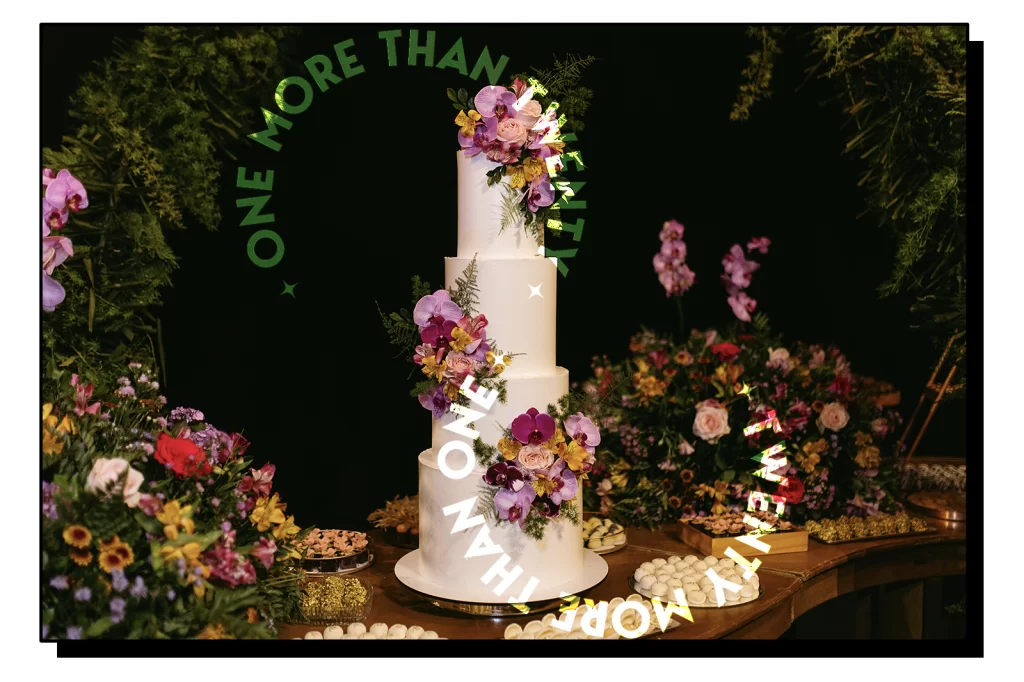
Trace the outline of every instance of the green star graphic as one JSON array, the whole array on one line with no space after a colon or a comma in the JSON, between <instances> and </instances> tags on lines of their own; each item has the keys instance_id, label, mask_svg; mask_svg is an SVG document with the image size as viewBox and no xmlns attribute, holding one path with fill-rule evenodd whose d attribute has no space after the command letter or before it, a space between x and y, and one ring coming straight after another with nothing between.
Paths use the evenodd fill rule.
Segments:
<instances>
[{"instance_id":1,"label":"green star graphic","mask_svg":"<svg viewBox=\"0 0 1024 682\"><path fill-rule=\"evenodd\" d=\"M284 289L280 295L290 294L295 299L295 295L294 290L298 283L293 284L289 285L286 281L282 280L284 285Z\"/></svg>"}]
</instances>

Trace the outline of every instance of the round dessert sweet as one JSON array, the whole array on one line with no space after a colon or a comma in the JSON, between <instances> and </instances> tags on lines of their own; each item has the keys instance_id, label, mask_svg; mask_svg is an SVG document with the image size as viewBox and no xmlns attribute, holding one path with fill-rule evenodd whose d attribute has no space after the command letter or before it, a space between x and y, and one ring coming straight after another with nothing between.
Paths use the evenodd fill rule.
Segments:
<instances>
[{"instance_id":1,"label":"round dessert sweet","mask_svg":"<svg viewBox=\"0 0 1024 682\"><path fill-rule=\"evenodd\" d=\"M704 561L698 561L691 565L692 569L699 573L703 573L707 570L708 566Z\"/></svg>"},{"instance_id":2,"label":"round dessert sweet","mask_svg":"<svg viewBox=\"0 0 1024 682\"><path fill-rule=\"evenodd\" d=\"M750 585L743 585L741 588L739 593L742 598L753 598L756 593L754 588Z\"/></svg>"},{"instance_id":3,"label":"round dessert sweet","mask_svg":"<svg viewBox=\"0 0 1024 682\"><path fill-rule=\"evenodd\" d=\"M718 559L713 556L706 556L703 560L707 566L714 566L718 563Z\"/></svg>"},{"instance_id":4,"label":"round dessert sweet","mask_svg":"<svg viewBox=\"0 0 1024 682\"><path fill-rule=\"evenodd\" d=\"M633 576L635 581L639 582L644 576L649 575L642 567L638 567L634 572Z\"/></svg>"},{"instance_id":5,"label":"round dessert sweet","mask_svg":"<svg viewBox=\"0 0 1024 682\"><path fill-rule=\"evenodd\" d=\"M699 584L699 578L694 575L684 575L681 581L684 585L691 584Z\"/></svg>"},{"instance_id":6,"label":"round dessert sweet","mask_svg":"<svg viewBox=\"0 0 1024 682\"><path fill-rule=\"evenodd\" d=\"M406 634L406 639L418 639L423 635L424 630L421 626L415 625L408 628Z\"/></svg>"},{"instance_id":7,"label":"round dessert sweet","mask_svg":"<svg viewBox=\"0 0 1024 682\"><path fill-rule=\"evenodd\" d=\"M505 628L504 635L504 639L514 639L519 637L523 632L523 628L517 623L512 623Z\"/></svg>"},{"instance_id":8,"label":"round dessert sweet","mask_svg":"<svg viewBox=\"0 0 1024 682\"><path fill-rule=\"evenodd\" d=\"M372 632L367 632L359 636L359 639L366 640L374 640L378 639L377 635Z\"/></svg>"},{"instance_id":9,"label":"round dessert sweet","mask_svg":"<svg viewBox=\"0 0 1024 682\"><path fill-rule=\"evenodd\" d=\"M656 597L664 597L668 592L668 588L667 584L658 582L651 587L651 594Z\"/></svg>"},{"instance_id":10,"label":"round dessert sweet","mask_svg":"<svg viewBox=\"0 0 1024 682\"><path fill-rule=\"evenodd\" d=\"M630 594L626 599L626 601L636 601L641 602L643 601L643 597L641 595L637 594Z\"/></svg>"},{"instance_id":11,"label":"round dessert sweet","mask_svg":"<svg viewBox=\"0 0 1024 682\"><path fill-rule=\"evenodd\" d=\"M403 624L394 624L388 629L387 633L389 637L393 636L398 639L405 638L407 633L407 627Z\"/></svg>"},{"instance_id":12,"label":"round dessert sweet","mask_svg":"<svg viewBox=\"0 0 1024 682\"><path fill-rule=\"evenodd\" d=\"M738 591L734 591L724 590L726 600L732 602L739 601L740 595Z\"/></svg>"},{"instance_id":13,"label":"round dessert sweet","mask_svg":"<svg viewBox=\"0 0 1024 682\"><path fill-rule=\"evenodd\" d=\"M612 599L609 603L609 610L614 610L617 606L626 600L620 597L617 597Z\"/></svg>"},{"instance_id":14,"label":"round dessert sweet","mask_svg":"<svg viewBox=\"0 0 1024 682\"><path fill-rule=\"evenodd\" d=\"M675 579L679 579L681 580L686 574L681 571L677 571L677 572L672 573L672 578Z\"/></svg>"},{"instance_id":15,"label":"round dessert sweet","mask_svg":"<svg viewBox=\"0 0 1024 682\"><path fill-rule=\"evenodd\" d=\"M685 564L690 565L698 561L698 557L694 555L687 555L683 560Z\"/></svg>"},{"instance_id":16,"label":"round dessert sweet","mask_svg":"<svg viewBox=\"0 0 1024 682\"><path fill-rule=\"evenodd\" d=\"M520 636L517 638L521 640L528 639L536 639L536 637L534 633L527 633L525 632Z\"/></svg>"},{"instance_id":17,"label":"round dessert sweet","mask_svg":"<svg viewBox=\"0 0 1024 682\"><path fill-rule=\"evenodd\" d=\"M666 559L658 557L660 558L654 558L651 562L656 568L660 568L668 563Z\"/></svg>"},{"instance_id":18,"label":"round dessert sweet","mask_svg":"<svg viewBox=\"0 0 1024 682\"><path fill-rule=\"evenodd\" d=\"M367 630L365 625L360 622L350 624L347 630L348 634L360 635L364 634Z\"/></svg>"},{"instance_id":19,"label":"round dessert sweet","mask_svg":"<svg viewBox=\"0 0 1024 682\"><path fill-rule=\"evenodd\" d=\"M678 563L682 561L682 558L676 555L672 555L674 556L670 556L667 560L670 564L674 564Z\"/></svg>"},{"instance_id":20,"label":"round dessert sweet","mask_svg":"<svg viewBox=\"0 0 1024 682\"><path fill-rule=\"evenodd\" d=\"M388 624L378 622L371 625L368 631L373 634L378 638L382 638L387 635L388 631Z\"/></svg>"},{"instance_id":21,"label":"round dessert sweet","mask_svg":"<svg viewBox=\"0 0 1024 682\"><path fill-rule=\"evenodd\" d=\"M655 574L656 568L652 562L643 562L640 567L650 574Z\"/></svg>"},{"instance_id":22,"label":"round dessert sweet","mask_svg":"<svg viewBox=\"0 0 1024 682\"><path fill-rule=\"evenodd\" d=\"M698 579L698 583L702 588L704 587L713 586L713 581L709 577L705 576Z\"/></svg>"},{"instance_id":23,"label":"round dessert sweet","mask_svg":"<svg viewBox=\"0 0 1024 682\"><path fill-rule=\"evenodd\" d=\"M687 600L692 604L699 605L707 603L707 597L704 592L700 591L691 591L686 594Z\"/></svg>"},{"instance_id":24,"label":"round dessert sweet","mask_svg":"<svg viewBox=\"0 0 1024 682\"><path fill-rule=\"evenodd\" d=\"M552 613L548 613L541 619L541 623L546 627L550 627L552 622L558 617Z\"/></svg>"},{"instance_id":25,"label":"round dessert sweet","mask_svg":"<svg viewBox=\"0 0 1024 682\"><path fill-rule=\"evenodd\" d=\"M699 575L698 572L689 566L683 570L684 575L692 576L696 576Z\"/></svg>"},{"instance_id":26,"label":"round dessert sweet","mask_svg":"<svg viewBox=\"0 0 1024 682\"><path fill-rule=\"evenodd\" d=\"M439 639L438 635L435 631L427 630L421 635L420 639Z\"/></svg>"},{"instance_id":27,"label":"round dessert sweet","mask_svg":"<svg viewBox=\"0 0 1024 682\"><path fill-rule=\"evenodd\" d=\"M656 577L657 583L666 583L672 579L670 574L661 574Z\"/></svg>"},{"instance_id":28,"label":"round dessert sweet","mask_svg":"<svg viewBox=\"0 0 1024 682\"><path fill-rule=\"evenodd\" d=\"M532 621L523 628L523 632L526 634L536 634L544 630L545 626L542 622L538 620L539 621Z\"/></svg>"},{"instance_id":29,"label":"round dessert sweet","mask_svg":"<svg viewBox=\"0 0 1024 682\"><path fill-rule=\"evenodd\" d=\"M701 590L706 593L710 593L708 592L714 593L715 589L713 584L709 584L707 585L703 585L701 586Z\"/></svg>"},{"instance_id":30,"label":"round dessert sweet","mask_svg":"<svg viewBox=\"0 0 1024 682\"><path fill-rule=\"evenodd\" d=\"M684 583L683 589L687 592L698 591L702 591L702 587L693 582L688 584Z\"/></svg>"},{"instance_id":31,"label":"round dessert sweet","mask_svg":"<svg viewBox=\"0 0 1024 682\"><path fill-rule=\"evenodd\" d=\"M725 568L731 568L735 566L735 562L730 558L726 557L719 560L718 563L719 566Z\"/></svg>"},{"instance_id":32,"label":"round dessert sweet","mask_svg":"<svg viewBox=\"0 0 1024 682\"><path fill-rule=\"evenodd\" d=\"M575 630L570 633L567 639L571 639L576 640L581 639L585 639L588 637L585 633L580 630Z\"/></svg>"},{"instance_id":33,"label":"round dessert sweet","mask_svg":"<svg viewBox=\"0 0 1024 682\"><path fill-rule=\"evenodd\" d=\"M344 639L349 640L353 639L357 639L361 636L360 635L350 634L346 634L341 637L341 639Z\"/></svg>"},{"instance_id":34,"label":"round dessert sweet","mask_svg":"<svg viewBox=\"0 0 1024 682\"><path fill-rule=\"evenodd\" d=\"M639 586L646 590L650 589L657 581L656 577L649 575L644 575L639 582Z\"/></svg>"},{"instance_id":35,"label":"round dessert sweet","mask_svg":"<svg viewBox=\"0 0 1024 682\"><path fill-rule=\"evenodd\" d=\"M323 638L329 640L334 640L341 639L345 633L343 627L338 625L330 625L323 632Z\"/></svg>"},{"instance_id":36,"label":"round dessert sweet","mask_svg":"<svg viewBox=\"0 0 1024 682\"><path fill-rule=\"evenodd\" d=\"M304 637L305 639L316 640L324 640L323 634L317 630L313 630L306 633Z\"/></svg>"},{"instance_id":37,"label":"round dessert sweet","mask_svg":"<svg viewBox=\"0 0 1024 682\"><path fill-rule=\"evenodd\" d=\"M735 584L742 584L742 579L738 576L734 575L730 575L725 578L727 580Z\"/></svg>"},{"instance_id":38,"label":"round dessert sweet","mask_svg":"<svg viewBox=\"0 0 1024 682\"><path fill-rule=\"evenodd\" d=\"M681 580L676 578L672 578L666 583L670 589L675 588L682 588L683 584Z\"/></svg>"}]
</instances>

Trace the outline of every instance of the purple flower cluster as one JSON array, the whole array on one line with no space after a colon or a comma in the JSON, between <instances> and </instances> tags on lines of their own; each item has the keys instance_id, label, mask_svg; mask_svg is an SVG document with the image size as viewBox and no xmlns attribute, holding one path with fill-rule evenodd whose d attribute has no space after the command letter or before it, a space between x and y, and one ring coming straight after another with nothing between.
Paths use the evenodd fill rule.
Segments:
<instances>
[{"instance_id":1,"label":"purple flower cluster","mask_svg":"<svg viewBox=\"0 0 1024 682\"><path fill-rule=\"evenodd\" d=\"M749 297L745 291L752 281L752 274L759 268L761 264L746 258L743 248L738 244L734 244L724 256L722 261L724 272L721 277L728 294L727 301L737 318L746 322L751 321L750 314L756 309L757 301ZM756 250L762 254L766 254L771 241L766 237L752 239L747 245L747 256Z\"/></svg>"},{"instance_id":2,"label":"purple flower cluster","mask_svg":"<svg viewBox=\"0 0 1024 682\"><path fill-rule=\"evenodd\" d=\"M66 168L55 174L51 169L43 169L42 182L45 192L42 202L42 260L43 310L51 313L64 299L66 294L61 284L51 277L55 268L74 254L71 240L65 237L51 236L51 231L63 228L67 222L70 210L76 212L88 207L88 198L84 186Z\"/></svg>"},{"instance_id":3,"label":"purple flower cluster","mask_svg":"<svg viewBox=\"0 0 1024 682\"><path fill-rule=\"evenodd\" d=\"M42 481L42 515L55 521L58 517L56 505L54 495L60 492L60 486L52 482Z\"/></svg>"},{"instance_id":4,"label":"purple flower cluster","mask_svg":"<svg viewBox=\"0 0 1024 682\"><path fill-rule=\"evenodd\" d=\"M637 427L623 424L619 426L618 433L626 456L631 458L635 461L644 460L647 456L648 450L640 435Z\"/></svg>"},{"instance_id":5,"label":"purple flower cluster","mask_svg":"<svg viewBox=\"0 0 1024 682\"><path fill-rule=\"evenodd\" d=\"M184 407L176 407L170 411L169 420L172 423L177 423L183 421L186 423L190 423L194 421L202 421L205 419L204 415L200 410Z\"/></svg>"},{"instance_id":6,"label":"purple flower cluster","mask_svg":"<svg viewBox=\"0 0 1024 682\"><path fill-rule=\"evenodd\" d=\"M659 280L666 290L666 297L683 295L695 282L695 274L685 263L687 252L686 246L682 239L684 231L684 225L674 220L665 222L659 236L662 243L661 249L653 258L654 268Z\"/></svg>"}]
</instances>

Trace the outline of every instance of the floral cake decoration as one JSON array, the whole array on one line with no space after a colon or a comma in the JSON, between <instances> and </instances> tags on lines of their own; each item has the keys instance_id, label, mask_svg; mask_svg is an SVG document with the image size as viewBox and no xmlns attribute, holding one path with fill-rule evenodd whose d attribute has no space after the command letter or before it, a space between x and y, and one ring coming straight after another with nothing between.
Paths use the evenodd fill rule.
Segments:
<instances>
[{"instance_id":1,"label":"floral cake decoration","mask_svg":"<svg viewBox=\"0 0 1024 682\"><path fill-rule=\"evenodd\" d=\"M516 523L529 536L542 539L547 522L564 517L574 525L579 525L578 513L572 502L579 492L581 482L594 465L596 448L602 442L599 428L579 411L561 420L553 405L546 414L533 407L515 418L495 448L477 445L478 457L489 465L482 478L486 492L484 507L479 512L500 522Z\"/></svg>"}]
</instances>

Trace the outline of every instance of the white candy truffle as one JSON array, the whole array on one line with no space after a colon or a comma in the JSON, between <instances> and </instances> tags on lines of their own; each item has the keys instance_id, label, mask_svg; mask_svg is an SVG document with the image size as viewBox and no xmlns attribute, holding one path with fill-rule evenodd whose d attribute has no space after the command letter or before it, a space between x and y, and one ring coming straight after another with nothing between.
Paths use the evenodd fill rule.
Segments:
<instances>
[{"instance_id":1,"label":"white candy truffle","mask_svg":"<svg viewBox=\"0 0 1024 682\"><path fill-rule=\"evenodd\" d=\"M699 579L698 583L702 588L704 587L713 586L713 581L709 577L705 576Z\"/></svg>"},{"instance_id":2,"label":"white candy truffle","mask_svg":"<svg viewBox=\"0 0 1024 682\"><path fill-rule=\"evenodd\" d=\"M346 634L341 637L341 639L353 640L351 639L359 639L360 635L352 634Z\"/></svg>"},{"instance_id":3,"label":"white candy truffle","mask_svg":"<svg viewBox=\"0 0 1024 682\"><path fill-rule=\"evenodd\" d=\"M388 633L388 626L386 623L382 623L378 622L373 624L368 631L373 634L378 638L384 638Z\"/></svg>"},{"instance_id":4,"label":"white candy truffle","mask_svg":"<svg viewBox=\"0 0 1024 682\"><path fill-rule=\"evenodd\" d=\"M666 559L658 557L654 559L650 562L657 568L664 566L668 563Z\"/></svg>"},{"instance_id":5,"label":"white candy truffle","mask_svg":"<svg viewBox=\"0 0 1024 682\"><path fill-rule=\"evenodd\" d=\"M536 639L536 635L533 633L527 633L525 632L520 636L517 638L521 640L530 639Z\"/></svg>"},{"instance_id":6,"label":"white candy truffle","mask_svg":"<svg viewBox=\"0 0 1024 682\"><path fill-rule=\"evenodd\" d=\"M695 576L699 575L697 571L692 568L688 566L687 568L683 569L683 574L689 576Z\"/></svg>"},{"instance_id":7,"label":"white candy truffle","mask_svg":"<svg viewBox=\"0 0 1024 682\"><path fill-rule=\"evenodd\" d=\"M740 593L738 591L734 592L735 591L724 590L726 600L732 602L739 601L740 597Z\"/></svg>"},{"instance_id":8,"label":"white candy truffle","mask_svg":"<svg viewBox=\"0 0 1024 682\"><path fill-rule=\"evenodd\" d=\"M688 584L684 584L684 590L687 592L694 592L692 591L702 592L702 588L695 583L690 583Z\"/></svg>"},{"instance_id":9,"label":"white candy truffle","mask_svg":"<svg viewBox=\"0 0 1024 682\"><path fill-rule=\"evenodd\" d=\"M707 597L704 592L698 591L691 591L686 594L687 600L692 604L699 605L707 603Z\"/></svg>"},{"instance_id":10,"label":"white candy truffle","mask_svg":"<svg viewBox=\"0 0 1024 682\"><path fill-rule=\"evenodd\" d=\"M613 611L617 606L625 601L622 597L617 597L612 599L609 603L609 612Z\"/></svg>"},{"instance_id":11,"label":"white candy truffle","mask_svg":"<svg viewBox=\"0 0 1024 682\"><path fill-rule=\"evenodd\" d=\"M359 639L364 640L374 640L378 639L377 635L372 632L367 632L359 636Z\"/></svg>"},{"instance_id":12,"label":"white candy truffle","mask_svg":"<svg viewBox=\"0 0 1024 682\"><path fill-rule=\"evenodd\" d=\"M753 587L749 585L743 585L741 588L739 593L741 597L746 598L751 598L755 595L755 591Z\"/></svg>"},{"instance_id":13,"label":"white candy truffle","mask_svg":"<svg viewBox=\"0 0 1024 682\"><path fill-rule=\"evenodd\" d=\"M389 638L393 636L398 639L405 638L407 633L407 627L403 624L394 624L388 629L387 633Z\"/></svg>"},{"instance_id":14,"label":"white candy truffle","mask_svg":"<svg viewBox=\"0 0 1024 682\"><path fill-rule=\"evenodd\" d=\"M658 576L665 575L670 577L673 572L671 568L667 566L660 567L656 570L655 575Z\"/></svg>"},{"instance_id":15,"label":"white candy truffle","mask_svg":"<svg viewBox=\"0 0 1024 682\"><path fill-rule=\"evenodd\" d=\"M682 588L683 584L680 579L673 578L666 583L670 589Z\"/></svg>"},{"instance_id":16,"label":"white candy truffle","mask_svg":"<svg viewBox=\"0 0 1024 682\"><path fill-rule=\"evenodd\" d=\"M715 589L713 584L709 584L707 585L701 585L701 590L706 593L713 593Z\"/></svg>"},{"instance_id":17,"label":"white candy truffle","mask_svg":"<svg viewBox=\"0 0 1024 682\"><path fill-rule=\"evenodd\" d=\"M418 639L423 635L424 630L421 626L415 625L407 628L405 639Z\"/></svg>"},{"instance_id":18,"label":"white candy truffle","mask_svg":"<svg viewBox=\"0 0 1024 682\"><path fill-rule=\"evenodd\" d=\"M672 578L682 580L682 578L684 578L686 574L681 571L677 571L672 574Z\"/></svg>"},{"instance_id":19,"label":"white candy truffle","mask_svg":"<svg viewBox=\"0 0 1024 682\"><path fill-rule=\"evenodd\" d=\"M324 639L323 635L320 631L316 630L312 630L305 634L304 639L315 640L322 640Z\"/></svg>"},{"instance_id":20,"label":"white candy truffle","mask_svg":"<svg viewBox=\"0 0 1024 682\"><path fill-rule=\"evenodd\" d=\"M517 639L523 632L523 628L517 623L512 623L505 628L504 635L504 639Z\"/></svg>"},{"instance_id":21,"label":"white candy truffle","mask_svg":"<svg viewBox=\"0 0 1024 682\"><path fill-rule=\"evenodd\" d=\"M698 561L691 565L692 569L700 573L704 573L708 567L706 563L702 561Z\"/></svg>"},{"instance_id":22,"label":"white candy truffle","mask_svg":"<svg viewBox=\"0 0 1024 682\"><path fill-rule=\"evenodd\" d=\"M344 636L345 632L343 627L338 625L330 625L323 632L323 638L327 640L336 640L340 639Z\"/></svg>"},{"instance_id":23,"label":"white candy truffle","mask_svg":"<svg viewBox=\"0 0 1024 682\"><path fill-rule=\"evenodd\" d=\"M708 556L703 559L704 563L708 566L712 566L716 565L719 561L716 557L712 556Z\"/></svg>"},{"instance_id":24,"label":"white candy truffle","mask_svg":"<svg viewBox=\"0 0 1024 682\"><path fill-rule=\"evenodd\" d=\"M635 581L639 582L644 576L651 575L642 568L637 568L634 572L633 576Z\"/></svg>"},{"instance_id":25,"label":"white candy truffle","mask_svg":"<svg viewBox=\"0 0 1024 682\"><path fill-rule=\"evenodd\" d=\"M682 558L676 555L674 555L669 557L667 561L671 564L675 564L681 562Z\"/></svg>"},{"instance_id":26,"label":"white candy truffle","mask_svg":"<svg viewBox=\"0 0 1024 682\"><path fill-rule=\"evenodd\" d=\"M524 634L535 634L543 631L545 627L543 623L538 620L529 622L523 629Z\"/></svg>"},{"instance_id":27,"label":"white candy truffle","mask_svg":"<svg viewBox=\"0 0 1024 682\"><path fill-rule=\"evenodd\" d=\"M724 579L735 584L742 584L742 579L738 576L734 575L730 575Z\"/></svg>"},{"instance_id":28,"label":"white candy truffle","mask_svg":"<svg viewBox=\"0 0 1024 682\"><path fill-rule=\"evenodd\" d=\"M735 562L731 559L726 557L719 560L718 563L719 566L725 568L731 568L735 566Z\"/></svg>"},{"instance_id":29,"label":"white candy truffle","mask_svg":"<svg viewBox=\"0 0 1024 682\"><path fill-rule=\"evenodd\" d=\"M668 587L666 583L658 583L654 584L651 588L651 593L656 597L664 597L668 592Z\"/></svg>"},{"instance_id":30,"label":"white candy truffle","mask_svg":"<svg viewBox=\"0 0 1024 682\"><path fill-rule=\"evenodd\" d=\"M348 634L358 635L362 635L367 631L365 626L362 622L357 622L349 625L347 631Z\"/></svg>"},{"instance_id":31,"label":"white candy truffle","mask_svg":"<svg viewBox=\"0 0 1024 682\"><path fill-rule=\"evenodd\" d=\"M644 589L650 589L657 581L656 577L649 575L644 575L639 582L639 586Z\"/></svg>"},{"instance_id":32,"label":"white candy truffle","mask_svg":"<svg viewBox=\"0 0 1024 682\"><path fill-rule=\"evenodd\" d=\"M420 638L425 640L430 639L439 639L438 634L434 631L428 630L424 631Z\"/></svg>"},{"instance_id":33,"label":"white candy truffle","mask_svg":"<svg viewBox=\"0 0 1024 682\"><path fill-rule=\"evenodd\" d=\"M654 574L657 567L651 562L645 562L641 564L640 568L644 569L648 574Z\"/></svg>"},{"instance_id":34,"label":"white candy truffle","mask_svg":"<svg viewBox=\"0 0 1024 682\"><path fill-rule=\"evenodd\" d=\"M541 622L545 627L550 627L553 622L558 618L554 613L549 613L542 617Z\"/></svg>"},{"instance_id":35,"label":"white candy truffle","mask_svg":"<svg viewBox=\"0 0 1024 682\"><path fill-rule=\"evenodd\" d=\"M685 585L691 584L696 586L699 582L699 579L694 575L685 575L681 580L682 584Z\"/></svg>"},{"instance_id":36,"label":"white candy truffle","mask_svg":"<svg viewBox=\"0 0 1024 682\"><path fill-rule=\"evenodd\" d=\"M672 579L670 575L671 574L661 574L663 575L658 575L656 579L658 583L666 583L670 580Z\"/></svg>"},{"instance_id":37,"label":"white candy truffle","mask_svg":"<svg viewBox=\"0 0 1024 682\"><path fill-rule=\"evenodd\" d=\"M641 602L643 601L643 597L641 595L637 594L630 594L626 599L626 601L634 601Z\"/></svg>"},{"instance_id":38,"label":"white candy truffle","mask_svg":"<svg viewBox=\"0 0 1024 682\"><path fill-rule=\"evenodd\" d=\"M695 555L687 555L683 560L684 564L691 565L699 560Z\"/></svg>"}]
</instances>

